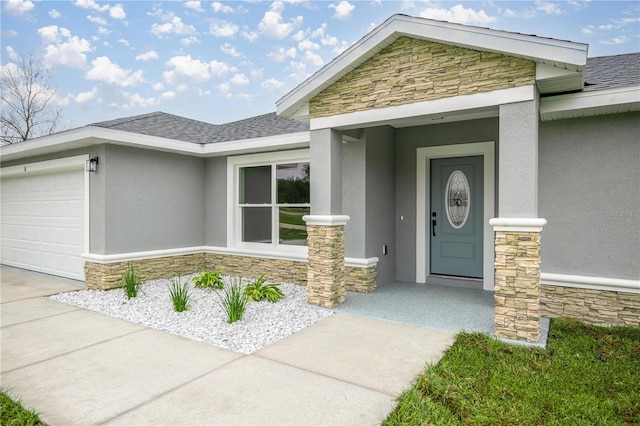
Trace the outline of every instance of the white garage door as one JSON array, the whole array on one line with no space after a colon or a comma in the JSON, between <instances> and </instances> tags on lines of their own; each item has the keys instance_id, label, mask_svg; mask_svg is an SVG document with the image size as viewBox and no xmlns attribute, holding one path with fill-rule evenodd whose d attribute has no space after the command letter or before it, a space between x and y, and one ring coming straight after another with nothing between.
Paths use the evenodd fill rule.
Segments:
<instances>
[{"instance_id":1,"label":"white garage door","mask_svg":"<svg viewBox=\"0 0 640 426\"><path fill-rule=\"evenodd\" d=\"M83 261L81 257L84 239L84 169L69 170L15 177L3 177L1 182L1 259L3 264L84 281Z\"/></svg>"}]
</instances>

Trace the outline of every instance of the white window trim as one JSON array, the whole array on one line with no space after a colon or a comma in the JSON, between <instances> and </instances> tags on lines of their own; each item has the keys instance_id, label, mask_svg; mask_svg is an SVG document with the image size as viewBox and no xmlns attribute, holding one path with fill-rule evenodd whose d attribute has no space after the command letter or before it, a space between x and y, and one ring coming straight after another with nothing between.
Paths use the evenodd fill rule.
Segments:
<instances>
[{"instance_id":1,"label":"white window trim","mask_svg":"<svg viewBox=\"0 0 640 426\"><path fill-rule=\"evenodd\" d=\"M250 250L254 252L267 254L272 253L307 255L307 247L279 244L275 241L269 244L241 242L242 227L239 203L239 168L281 163L310 162L310 153L309 149L291 151L263 153L228 157L227 162L227 248Z\"/></svg>"}]
</instances>

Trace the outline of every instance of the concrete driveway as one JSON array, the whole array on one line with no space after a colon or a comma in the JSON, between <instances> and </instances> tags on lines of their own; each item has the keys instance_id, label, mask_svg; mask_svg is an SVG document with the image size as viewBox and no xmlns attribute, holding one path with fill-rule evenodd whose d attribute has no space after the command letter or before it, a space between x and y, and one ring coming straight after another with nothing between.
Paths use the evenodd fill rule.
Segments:
<instances>
[{"instance_id":1,"label":"concrete driveway","mask_svg":"<svg viewBox=\"0 0 640 426\"><path fill-rule=\"evenodd\" d=\"M1 386L20 397L25 405L34 408L48 425L91 425L95 424L148 425L155 424L366 425L379 424L394 408L396 398L427 363L436 363L453 341L454 333L345 314L336 314L250 355L244 355L50 300L44 296L79 288L62 280L3 267L1 271Z\"/></svg>"}]
</instances>

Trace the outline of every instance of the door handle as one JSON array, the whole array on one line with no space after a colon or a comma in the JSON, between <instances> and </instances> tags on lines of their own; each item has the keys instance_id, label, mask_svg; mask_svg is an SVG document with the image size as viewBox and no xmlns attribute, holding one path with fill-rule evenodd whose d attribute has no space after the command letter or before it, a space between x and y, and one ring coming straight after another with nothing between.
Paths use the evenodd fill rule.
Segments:
<instances>
[{"instance_id":1,"label":"door handle","mask_svg":"<svg viewBox=\"0 0 640 426\"><path fill-rule=\"evenodd\" d=\"M436 235L435 229L436 225L436 219L432 219L432 236L435 237Z\"/></svg>"}]
</instances>

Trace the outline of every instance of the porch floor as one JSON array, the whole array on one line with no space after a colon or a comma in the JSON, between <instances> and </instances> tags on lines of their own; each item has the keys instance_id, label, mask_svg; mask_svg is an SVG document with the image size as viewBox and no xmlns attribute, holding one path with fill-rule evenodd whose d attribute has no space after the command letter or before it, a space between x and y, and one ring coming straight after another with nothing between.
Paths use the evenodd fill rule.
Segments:
<instances>
[{"instance_id":1,"label":"porch floor","mask_svg":"<svg viewBox=\"0 0 640 426\"><path fill-rule=\"evenodd\" d=\"M492 291L448 285L395 282L378 286L374 292L365 294L364 293L348 292L344 303L332 309L336 312L346 313L397 322L422 327L455 332L463 330L485 332L494 334L494 295Z\"/></svg>"}]
</instances>

